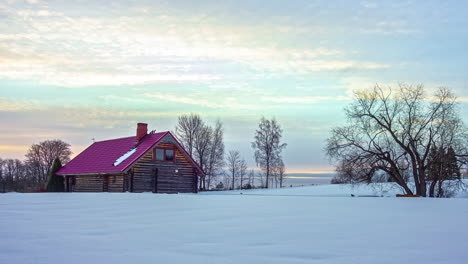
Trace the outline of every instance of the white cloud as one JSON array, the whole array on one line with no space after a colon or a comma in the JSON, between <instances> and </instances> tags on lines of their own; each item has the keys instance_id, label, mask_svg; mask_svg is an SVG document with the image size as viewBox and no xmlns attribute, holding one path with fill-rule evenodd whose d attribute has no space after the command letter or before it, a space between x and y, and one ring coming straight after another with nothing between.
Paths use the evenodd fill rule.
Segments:
<instances>
[{"instance_id":1,"label":"white cloud","mask_svg":"<svg viewBox=\"0 0 468 264\"><path fill-rule=\"evenodd\" d=\"M249 27L222 25L211 22L204 22L205 17L196 15L182 17L175 14L151 14L151 9L141 8L135 13L128 12L127 16L98 18L82 16L73 17L61 12L51 11L45 6L38 10L24 8L19 10L9 7L5 8L11 16L8 27L13 29L0 34L0 78L35 80L43 83L66 86L113 85L134 85L167 82L210 82L231 75L239 74L238 69L255 78L256 74L302 75L317 71L333 71L347 69L378 69L391 67L390 65L373 62L351 60L345 59L346 55L344 51L322 47L300 48L283 48L262 38L266 33L271 34L271 25ZM290 31L282 28L277 32L286 34Z\"/></svg>"},{"instance_id":2,"label":"white cloud","mask_svg":"<svg viewBox=\"0 0 468 264\"><path fill-rule=\"evenodd\" d=\"M344 96L290 96L279 96L271 97L273 96L269 97L263 97L259 100L266 102L276 103L287 104L305 104L322 103L325 101L339 101L350 100L351 98L352 97Z\"/></svg>"},{"instance_id":3,"label":"white cloud","mask_svg":"<svg viewBox=\"0 0 468 264\"><path fill-rule=\"evenodd\" d=\"M247 110L258 110L262 109L264 110L270 108L270 106L264 106L256 104L242 102L239 98L230 97L216 98L203 98L200 96L183 96L174 94L162 93L145 93L140 96L147 98L154 98L165 101L170 102L181 104L195 105L208 108L219 109L224 109Z\"/></svg>"},{"instance_id":4,"label":"white cloud","mask_svg":"<svg viewBox=\"0 0 468 264\"><path fill-rule=\"evenodd\" d=\"M374 9L378 7L378 3L371 1L362 1L361 4L364 7L370 9Z\"/></svg>"}]
</instances>

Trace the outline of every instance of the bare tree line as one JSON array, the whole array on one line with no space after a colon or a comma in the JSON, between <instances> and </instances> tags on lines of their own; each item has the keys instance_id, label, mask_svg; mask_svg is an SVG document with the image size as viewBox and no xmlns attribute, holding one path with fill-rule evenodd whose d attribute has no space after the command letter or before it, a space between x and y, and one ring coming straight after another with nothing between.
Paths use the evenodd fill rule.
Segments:
<instances>
[{"instance_id":1,"label":"bare tree line","mask_svg":"<svg viewBox=\"0 0 468 264\"><path fill-rule=\"evenodd\" d=\"M253 169L248 171L247 163L238 150L232 150L225 154L224 139L224 131L222 123L218 120L213 127L209 125L197 114L192 114L180 115L175 129L176 134L187 151L191 154L206 173L206 176L200 179L199 186L200 190L210 190L210 188L223 189L232 189L255 188L255 178L258 176L261 180L258 187L267 188L270 186L282 187L285 176L285 167L282 159L281 152L287 145L281 142L282 130L278 122L274 119L269 120L264 118L260 120L259 127L256 132L252 146L255 152L255 160L260 170L257 176Z\"/></svg>"},{"instance_id":2,"label":"bare tree line","mask_svg":"<svg viewBox=\"0 0 468 264\"><path fill-rule=\"evenodd\" d=\"M50 169L54 159L58 158L64 163L68 162L72 153L69 144L59 139L47 140L34 144L30 147L25 155L26 159L22 161L18 159L0 159L0 192L19 191L39 191L44 189L47 182Z\"/></svg>"}]
</instances>

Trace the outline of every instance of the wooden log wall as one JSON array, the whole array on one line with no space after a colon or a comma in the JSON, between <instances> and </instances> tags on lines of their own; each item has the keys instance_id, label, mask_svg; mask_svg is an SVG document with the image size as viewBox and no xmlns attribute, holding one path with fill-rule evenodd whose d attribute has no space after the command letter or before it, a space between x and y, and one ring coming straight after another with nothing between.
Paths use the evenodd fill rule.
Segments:
<instances>
[{"instance_id":1,"label":"wooden log wall","mask_svg":"<svg viewBox=\"0 0 468 264\"><path fill-rule=\"evenodd\" d=\"M170 193L175 193L192 192L196 191L196 182L194 178L194 167L190 160L183 154L182 150L178 149L174 143L160 143L155 147L170 148L175 149L175 161L157 161L153 159L153 150L147 154L132 168L133 178L133 192L147 192ZM155 184L154 170L157 169L157 184ZM155 190L156 185L157 189Z\"/></svg>"},{"instance_id":2,"label":"wooden log wall","mask_svg":"<svg viewBox=\"0 0 468 264\"><path fill-rule=\"evenodd\" d=\"M80 176L75 176L75 181L74 192L103 192L103 190L107 190L107 192L123 192L123 175L84 175ZM105 181L105 177L107 177L107 181ZM107 182L107 186L105 186L105 182Z\"/></svg>"},{"instance_id":3,"label":"wooden log wall","mask_svg":"<svg viewBox=\"0 0 468 264\"><path fill-rule=\"evenodd\" d=\"M109 179L108 192L123 192L123 183L124 179L123 175L117 175L113 176L109 176Z\"/></svg>"},{"instance_id":4,"label":"wooden log wall","mask_svg":"<svg viewBox=\"0 0 468 264\"><path fill-rule=\"evenodd\" d=\"M102 192L103 183L103 179L102 176L98 175L86 175L82 176L75 176L75 184L74 191L77 192Z\"/></svg>"}]
</instances>

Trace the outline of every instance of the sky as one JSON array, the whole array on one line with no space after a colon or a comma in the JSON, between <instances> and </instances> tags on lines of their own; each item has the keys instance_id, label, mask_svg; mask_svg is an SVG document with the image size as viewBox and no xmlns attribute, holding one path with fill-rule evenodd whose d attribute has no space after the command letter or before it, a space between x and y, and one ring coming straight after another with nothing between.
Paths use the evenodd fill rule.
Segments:
<instances>
[{"instance_id":1,"label":"sky","mask_svg":"<svg viewBox=\"0 0 468 264\"><path fill-rule=\"evenodd\" d=\"M159 131L174 130L178 115L198 112L207 123L212 124L218 119L224 123L226 150L240 150L250 167L255 167L251 145L260 117L276 118L283 128L283 141L288 144L283 154L287 172L333 172L333 166L322 151L332 128L346 123L343 108L351 102L353 91L372 87L376 84L394 86L403 83L413 85L422 84L430 91L439 87L451 87L459 99L462 118L468 122L468 18L468 1L251 1L82 1L0 0L0 158L23 158L28 147L43 140L59 138L71 144L75 156L94 141L135 135L137 121L148 123L149 129Z\"/></svg>"}]
</instances>

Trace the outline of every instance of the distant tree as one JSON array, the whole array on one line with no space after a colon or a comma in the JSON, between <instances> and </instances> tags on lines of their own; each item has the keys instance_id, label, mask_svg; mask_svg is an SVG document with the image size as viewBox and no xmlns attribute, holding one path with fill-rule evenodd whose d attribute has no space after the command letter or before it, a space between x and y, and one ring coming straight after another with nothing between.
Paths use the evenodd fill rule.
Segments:
<instances>
[{"instance_id":1,"label":"distant tree","mask_svg":"<svg viewBox=\"0 0 468 264\"><path fill-rule=\"evenodd\" d=\"M460 166L458 164L455 152L451 146L446 150L439 147L437 150L434 146L431 150L429 154L428 161L427 178L430 183L429 192L429 197L445 197L448 190L452 185L448 184L443 184L448 180L460 180L461 178Z\"/></svg>"},{"instance_id":2,"label":"distant tree","mask_svg":"<svg viewBox=\"0 0 468 264\"><path fill-rule=\"evenodd\" d=\"M6 181L3 171L4 162L3 159L0 158L0 191L1 193L5 193L6 191Z\"/></svg>"},{"instance_id":3,"label":"distant tree","mask_svg":"<svg viewBox=\"0 0 468 264\"><path fill-rule=\"evenodd\" d=\"M26 154L26 163L29 168L30 172L35 179L37 184L44 186L47 181L49 172L52 165L54 159L58 157L63 163L67 163L70 159L72 153L70 149L70 144L58 139L53 140L49 140L43 141L37 144L33 144L29 149Z\"/></svg>"},{"instance_id":4,"label":"distant tree","mask_svg":"<svg viewBox=\"0 0 468 264\"><path fill-rule=\"evenodd\" d=\"M239 189L242 189L243 187L244 181L247 175L247 168L248 170L247 164L244 158L243 157L240 161L239 166L239 176L240 180Z\"/></svg>"},{"instance_id":5,"label":"distant tree","mask_svg":"<svg viewBox=\"0 0 468 264\"><path fill-rule=\"evenodd\" d=\"M255 171L252 169L251 169L248 174L248 185L252 188L256 187L255 186L255 182L254 184L255 178Z\"/></svg>"},{"instance_id":6,"label":"distant tree","mask_svg":"<svg viewBox=\"0 0 468 264\"><path fill-rule=\"evenodd\" d=\"M198 114L192 113L188 115L182 115L178 117L178 122L176 126L176 136L181 142L184 147L189 153L191 155L193 155L195 141L200 129L205 125L201 118Z\"/></svg>"},{"instance_id":7,"label":"distant tree","mask_svg":"<svg viewBox=\"0 0 468 264\"><path fill-rule=\"evenodd\" d=\"M333 180L335 184L353 184L363 182L367 183L371 183L374 175L375 171L372 167L362 166L364 165L354 163L346 160L341 160L336 168L337 176L335 176Z\"/></svg>"},{"instance_id":8,"label":"distant tree","mask_svg":"<svg viewBox=\"0 0 468 264\"><path fill-rule=\"evenodd\" d=\"M279 183L280 188L284 187L283 186L285 174L285 166L283 161L281 160L283 159L277 159L273 166L273 174L275 178L276 188Z\"/></svg>"},{"instance_id":9,"label":"distant tree","mask_svg":"<svg viewBox=\"0 0 468 264\"><path fill-rule=\"evenodd\" d=\"M55 173L62 167L60 160L56 157L53 162L52 166L49 172L49 176L48 181L46 188L47 193L48 192L64 192L65 188L64 187L64 180L63 176L60 176Z\"/></svg>"},{"instance_id":10,"label":"distant tree","mask_svg":"<svg viewBox=\"0 0 468 264\"><path fill-rule=\"evenodd\" d=\"M1 176L0 183L0 192L19 191L25 191L30 184L30 177L28 179L27 168L23 162L17 159L4 159L0 164L0 172Z\"/></svg>"},{"instance_id":11,"label":"distant tree","mask_svg":"<svg viewBox=\"0 0 468 264\"><path fill-rule=\"evenodd\" d=\"M372 182L380 179L383 171L408 194L427 195L428 175L427 171L432 162L429 158L429 152L433 149L453 147L456 157L462 159L467 156L467 139L466 130L456 110L456 98L449 89L441 88L431 97L427 96L422 85L418 86L410 86L402 84L399 89L383 88L377 85L372 89L355 92L354 101L345 110L348 122L346 126L333 128L331 136L328 140L326 150L329 157L338 162L337 172L349 182ZM411 188L414 183L415 193ZM411 178L412 185L408 184Z\"/></svg>"},{"instance_id":12,"label":"distant tree","mask_svg":"<svg viewBox=\"0 0 468 264\"><path fill-rule=\"evenodd\" d=\"M461 180L461 169L455 152L453 148L449 147L446 154L445 154L447 165L447 172L448 179L453 180Z\"/></svg>"},{"instance_id":13,"label":"distant tree","mask_svg":"<svg viewBox=\"0 0 468 264\"><path fill-rule=\"evenodd\" d=\"M257 165L261 168L265 175L266 179L265 188L268 188L269 181L274 167L275 162L282 159L280 153L288 145L285 143L281 143L282 130L275 118L269 120L262 117L259 124L259 127L256 131L254 139L256 139L252 143L252 147L255 152L255 160Z\"/></svg>"},{"instance_id":14,"label":"distant tree","mask_svg":"<svg viewBox=\"0 0 468 264\"><path fill-rule=\"evenodd\" d=\"M230 189L234 190L235 188L235 179L237 175L239 175L241 160L240 152L236 150L233 150L229 151L226 158L226 162L228 167L229 174L231 179Z\"/></svg>"},{"instance_id":15,"label":"distant tree","mask_svg":"<svg viewBox=\"0 0 468 264\"><path fill-rule=\"evenodd\" d=\"M209 190L211 185L214 181L217 175L221 174L225 163L224 160L224 153L225 149L223 136L224 132L222 123L218 120L215 125L213 131L209 149L208 154L205 170L206 174L206 185Z\"/></svg>"},{"instance_id":16,"label":"distant tree","mask_svg":"<svg viewBox=\"0 0 468 264\"><path fill-rule=\"evenodd\" d=\"M342 178L338 176L334 176L331 180L330 183L333 184L344 184L348 182L343 181L343 179Z\"/></svg>"}]
</instances>

